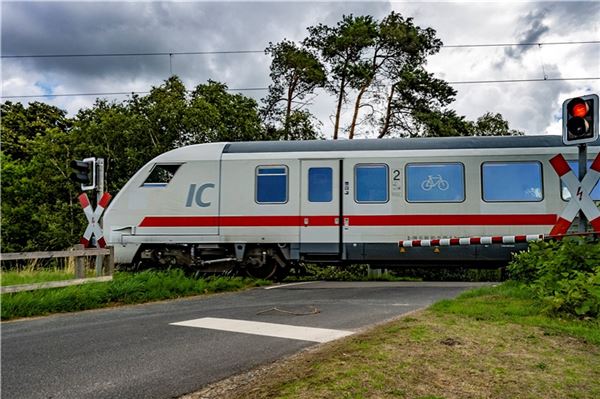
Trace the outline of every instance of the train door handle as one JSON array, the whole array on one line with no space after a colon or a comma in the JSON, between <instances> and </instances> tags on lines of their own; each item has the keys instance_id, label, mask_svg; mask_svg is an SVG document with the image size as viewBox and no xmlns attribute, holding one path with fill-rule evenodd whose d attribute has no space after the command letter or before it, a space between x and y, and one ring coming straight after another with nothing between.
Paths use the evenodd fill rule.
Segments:
<instances>
[{"instance_id":1,"label":"train door handle","mask_svg":"<svg viewBox=\"0 0 600 399\"><path fill-rule=\"evenodd\" d=\"M349 226L349 218L344 218L344 226L347 227Z\"/></svg>"},{"instance_id":2,"label":"train door handle","mask_svg":"<svg viewBox=\"0 0 600 399\"><path fill-rule=\"evenodd\" d=\"M341 220L337 217L335 218L334 219L334 225L339 226L339 220Z\"/></svg>"},{"instance_id":3,"label":"train door handle","mask_svg":"<svg viewBox=\"0 0 600 399\"><path fill-rule=\"evenodd\" d=\"M304 218L304 224L306 227L309 223L309 218Z\"/></svg>"}]
</instances>

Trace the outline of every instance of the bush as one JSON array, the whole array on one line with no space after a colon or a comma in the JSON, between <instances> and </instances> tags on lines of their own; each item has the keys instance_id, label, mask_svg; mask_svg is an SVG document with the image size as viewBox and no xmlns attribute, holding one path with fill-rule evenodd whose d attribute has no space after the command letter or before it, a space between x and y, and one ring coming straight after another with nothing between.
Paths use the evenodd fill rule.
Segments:
<instances>
[{"instance_id":1,"label":"bush","mask_svg":"<svg viewBox=\"0 0 600 399\"><path fill-rule=\"evenodd\" d=\"M517 254L507 268L513 280L524 282L534 289L539 299L544 302L546 311L556 313L564 313L581 317L598 317L600 313L600 243L588 241L581 239L565 239L559 242L554 241L532 243L528 251Z\"/></svg>"}]
</instances>

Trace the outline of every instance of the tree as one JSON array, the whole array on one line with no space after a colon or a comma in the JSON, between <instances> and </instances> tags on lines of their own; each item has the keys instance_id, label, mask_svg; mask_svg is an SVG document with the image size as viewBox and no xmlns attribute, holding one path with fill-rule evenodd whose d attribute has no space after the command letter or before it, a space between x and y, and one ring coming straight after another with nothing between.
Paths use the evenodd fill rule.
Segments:
<instances>
[{"instance_id":1,"label":"tree","mask_svg":"<svg viewBox=\"0 0 600 399\"><path fill-rule=\"evenodd\" d=\"M364 77L366 70L364 63L364 54L374 43L377 32L376 24L371 16L361 16L355 17L351 15L343 17L336 27L331 27L321 24L308 28L309 36L303 42L306 47L318 51L327 67L329 77L327 85L328 90L338 98L335 113L335 119L333 135L334 140L338 138L342 108L347 96L347 92L353 81Z\"/></svg>"},{"instance_id":2,"label":"tree","mask_svg":"<svg viewBox=\"0 0 600 399\"><path fill-rule=\"evenodd\" d=\"M342 109L353 94L352 116L348 129L348 139L354 138L360 124L367 124L375 128L378 138L390 136L465 135L517 134L517 131L509 129L506 121L499 115L486 114L473 123L448 108L457 93L448 83L425 70L427 58L438 52L442 44L434 29L417 27L411 18L403 18L399 13L393 12L378 22L369 16L345 16L333 28L322 24L308 28L309 36L303 41L304 45L318 54L326 68L328 81L327 89L336 96L335 117L333 139L338 139ZM361 121L359 116L365 107L371 110Z\"/></svg>"},{"instance_id":3,"label":"tree","mask_svg":"<svg viewBox=\"0 0 600 399\"><path fill-rule=\"evenodd\" d=\"M191 95L177 77L172 77L145 96L136 96L120 103L98 100L91 108L80 110L74 118L67 117L65 111L42 103L33 103L26 107L19 103L2 103L0 164L2 177L2 251L52 250L64 248L77 242L87 223L76 199L80 191L79 185L69 179L70 161L92 156L104 158L108 184L106 190L114 194L145 164L157 155L181 145L214 141L258 140L270 138L261 123L257 102L240 94L229 94L225 85L210 81L206 84L197 86ZM301 120L290 134L297 134L307 122Z\"/></svg>"},{"instance_id":4,"label":"tree","mask_svg":"<svg viewBox=\"0 0 600 399\"><path fill-rule=\"evenodd\" d=\"M472 128L473 135L478 136L499 136L522 135L525 133L514 129L510 129L508 121L504 120L500 113L493 114L493 113L488 112L477 119Z\"/></svg>"},{"instance_id":5,"label":"tree","mask_svg":"<svg viewBox=\"0 0 600 399\"><path fill-rule=\"evenodd\" d=\"M454 100L456 91L443 80L435 78L421 67L406 66L396 72L395 81L392 85L386 101L386 109L381 119L378 137L382 138L391 133L395 133L401 136L410 136L429 135L433 132L441 129L440 123L449 123L453 126L460 125L460 120L457 120L455 114L444 109ZM463 135L458 132L454 135ZM433 123L429 127L428 123Z\"/></svg>"},{"instance_id":6,"label":"tree","mask_svg":"<svg viewBox=\"0 0 600 399\"><path fill-rule=\"evenodd\" d=\"M239 94L230 94L225 84L209 80L207 84L199 84L192 93L190 102L185 121L187 135L183 144L224 141L246 141L276 139L276 137L269 136L261 123L257 101Z\"/></svg>"},{"instance_id":7,"label":"tree","mask_svg":"<svg viewBox=\"0 0 600 399\"><path fill-rule=\"evenodd\" d=\"M40 102L33 102L26 108L20 103L14 103L7 101L0 106L1 120L1 129L2 149L5 155L9 155L14 159L23 159L28 153L28 147L31 141L37 137L45 134L47 129L54 127L66 132L71 128L72 120L66 117L66 112L56 107Z\"/></svg>"},{"instance_id":8,"label":"tree","mask_svg":"<svg viewBox=\"0 0 600 399\"><path fill-rule=\"evenodd\" d=\"M69 159L76 141L71 129L72 120L66 117L66 112L43 103L33 103L26 107L18 103L14 104L7 102L2 105L2 122L1 127L3 147L0 156L2 180L2 251L37 250L50 249L64 247L73 242L81 222L76 213L78 206L73 200L76 196L77 186L69 180Z\"/></svg>"},{"instance_id":9,"label":"tree","mask_svg":"<svg viewBox=\"0 0 600 399\"><path fill-rule=\"evenodd\" d=\"M305 123L310 120L309 112L300 110L305 105L301 103L299 107L294 108L294 104L302 101L318 87L323 87L326 81L325 71L323 66L314 54L305 48L301 48L291 41L285 40L276 44L270 43L264 53L273 56L270 68L270 76L273 82L269 87L268 97L264 101L266 105L264 111L265 119L283 123L282 135L285 140L292 138L293 122L302 121L305 128L309 126ZM302 137L306 134L298 135L296 130L295 137ZM283 101L283 108L280 106ZM315 135L313 131L311 136Z\"/></svg>"},{"instance_id":10,"label":"tree","mask_svg":"<svg viewBox=\"0 0 600 399\"><path fill-rule=\"evenodd\" d=\"M397 94L404 91L404 88L411 88L414 95L418 95L423 91L427 92L432 81L425 74L413 74L413 85L400 85L403 73L410 70L418 70L426 61L426 57L440 50L441 41L435 37L435 32L432 28L423 29L413 24L412 18L404 19L400 14L393 12L377 24L375 38L368 54L370 59L365 60L352 81L358 92L355 102L354 111L348 137L353 139L360 109L366 105L372 106L367 102L363 103L363 97L369 88L373 87L375 91L372 102L379 103L381 86L391 86L388 102L395 101L394 106L386 105L384 120L389 120L394 112L399 109L397 102ZM384 128L380 128L380 137L384 136L389 125L384 123Z\"/></svg>"}]
</instances>

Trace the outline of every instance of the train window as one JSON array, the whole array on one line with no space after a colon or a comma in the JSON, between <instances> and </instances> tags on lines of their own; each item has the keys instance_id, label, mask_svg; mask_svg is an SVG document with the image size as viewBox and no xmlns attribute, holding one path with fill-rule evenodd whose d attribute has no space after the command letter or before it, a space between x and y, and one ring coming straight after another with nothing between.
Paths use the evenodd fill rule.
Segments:
<instances>
[{"instance_id":1,"label":"train window","mask_svg":"<svg viewBox=\"0 0 600 399\"><path fill-rule=\"evenodd\" d=\"M482 184L483 200L487 202L538 202L543 200L542 169L541 163L534 161L529 162L487 162L482 164Z\"/></svg>"},{"instance_id":2,"label":"train window","mask_svg":"<svg viewBox=\"0 0 600 399\"><path fill-rule=\"evenodd\" d=\"M256 202L264 204L283 203L287 203L287 192L288 170L287 166L281 165L276 165L274 166L259 166L256 170Z\"/></svg>"},{"instance_id":3,"label":"train window","mask_svg":"<svg viewBox=\"0 0 600 399\"><path fill-rule=\"evenodd\" d=\"M313 168L309 168L308 173L308 198L309 202L332 202L332 168L326 167L315 167Z\"/></svg>"},{"instance_id":4,"label":"train window","mask_svg":"<svg viewBox=\"0 0 600 399\"><path fill-rule=\"evenodd\" d=\"M144 182L142 186L149 187L165 187L170 182L181 165L179 164L156 164L153 168L150 174Z\"/></svg>"},{"instance_id":5,"label":"train window","mask_svg":"<svg viewBox=\"0 0 600 399\"><path fill-rule=\"evenodd\" d=\"M408 202L461 202L465 200L464 165L460 163L416 163L406 165L406 198Z\"/></svg>"},{"instance_id":6,"label":"train window","mask_svg":"<svg viewBox=\"0 0 600 399\"><path fill-rule=\"evenodd\" d=\"M359 164L355 166L355 201L359 203L383 203L388 201L388 166L381 164Z\"/></svg>"},{"instance_id":7,"label":"train window","mask_svg":"<svg viewBox=\"0 0 600 399\"><path fill-rule=\"evenodd\" d=\"M589 196L595 201L600 201L600 183L597 183L594 187ZM571 199L571 194L565 185L561 181L561 193L563 200L567 201ZM568 163L571 168L575 173L576 176L579 176L578 167L578 161L568 161ZM587 170L591 168L592 161L587 161Z\"/></svg>"}]
</instances>

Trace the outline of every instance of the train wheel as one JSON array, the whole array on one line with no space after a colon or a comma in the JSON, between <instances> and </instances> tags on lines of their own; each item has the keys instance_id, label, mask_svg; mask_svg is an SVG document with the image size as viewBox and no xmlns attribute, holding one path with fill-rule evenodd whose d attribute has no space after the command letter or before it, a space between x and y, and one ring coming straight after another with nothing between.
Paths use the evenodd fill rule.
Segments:
<instances>
[{"instance_id":1,"label":"train wheel","mask_svg":"<svg viewBox=\"0 0 600 399\"><path fill-rule=\"evenodd\" d=\"M277 279L279 272L286 264L282 261L276 250L272 248L267 248L255 247L248 251L244 259L244 269L246 274L250 277L261 279Z\"/></svg>"}]
</instances>

